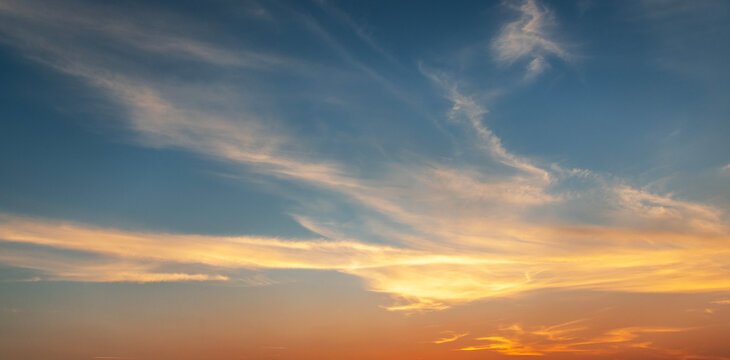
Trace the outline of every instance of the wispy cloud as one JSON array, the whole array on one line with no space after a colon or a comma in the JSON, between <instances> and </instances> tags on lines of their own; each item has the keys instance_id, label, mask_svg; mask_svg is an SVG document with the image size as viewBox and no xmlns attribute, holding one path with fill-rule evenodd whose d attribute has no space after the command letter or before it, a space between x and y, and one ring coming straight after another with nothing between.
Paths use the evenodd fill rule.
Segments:
<instances>
[{"instance_id":1,"label":"wispy cloud","mask_svg":"<svg viewBox=\"0 0 730 360\"><path fill-rule=\"evenodd\" d=\"M124 282L145 283L191 281L226 281L231 280L228 276L212 273L197 273L193 271L171 271L163 269L160 262L138 261L140 259L126 258L106 257L90 259L82 259L65 256L61 253L56 252L60 247L47 247L42 251L12 247L4 248L0 258L0 262L5 265L32 270L39 273L39 275L28 279L20 279L26 281L66 281L89 282ZM29 244L26 242L19 242L19 244ZM253 281L250 285L256 285Z\"/></svg>"},{"instance_id":2,"label":"wispy cloud","mask_svg":"<svg viewBox=\"0 0 730 360\"><path fill-rule=\"evenodd\" d=\"M532 78L544 72L549 66L548 57L556 57L568 61L572 56L565 46L555 39L552 30L556 25L553 13L536 0L525 0L519 5L509 4L520 14L518 19L505 25L500 33L492 42L492 47L499 62L510 65L519 60L526 59L527 61L525 78Z\"/></svg>"},{"instance_id":3,"label":"wispy cloud","mask_svg":"<svg viewBox=\"0 0 730 360\"><path fill-rule=\"evenodd\" d=\"M460 333L456 333L452 331L450 331L445 333L446 336L432 341L432 343L436 344L440 344L453 342L466 336L470 334L468 332Z\"/></svg>"},{"instance_id":4,"label":"wispy cloud","mask_svg":"<svg viewBox=\"0 0 730 360\"><path fill-rule=\"evenodd\" d=\"M393 64L400 65L399 61L388 51L379 44L368 31L367 28L360 24L347 13L338 8L333 4L325 0L319 0L315 2L329 14L352 29L356 36L375 52Z\"/></svg>"},{"instance_id":5,"label":"wispy cloud","mask_svg":"<svg viewBox=\"0 0 730 360\"><path fill-rule=\"evenodd\" d=\"M200 33L205 34L204 29L182 19L168 19L172 14L155 14L160 22L154 23L149 17L129 18L122 20L118 18L100 16L105 10L110 11L103 4L96 7L85 7L83 2L71 1L63 6L42 0L26 1L5 0L0 10L5 23L0 26L4 33L12 37L4 41L25 42L29 49L38 48L58 54L63 52L69 58L77 46L70 48L67 36L77 36L72 41L83 42L89 33L137 50L158 55L173 56L180 60L197 61L216 65L268 70L275 68L280 69L295 65L291 60L281 55L275 55L254 51L239 47L227 47L194 37L194 32L172 24L183 23ZM96 57L84 51L84 56L90 60Z\"/></svg>"},{"instance_id":6,"label":"wispy cloud","mask_svg":"<svg viewBox=\"0 0 730 360\"><path fill-rule=\"evenodd\" d=\"M592 334L592 329L588 326L575 326L582 321L574 321L567 323L527 330L516 324L501 329L500 336L496 335L476 338L481 343L457 349L463 351L491 350L507 355L519 356L530 355L545 355L553 353L577 353L585 355L602 355L621 352L630 349L640 348L661 353L666 351L653 348L651 338L662 334L686 332L693 329L687 328L655 327L632 327L611 329L597 335Z\"/></svg>"}]
</instances>

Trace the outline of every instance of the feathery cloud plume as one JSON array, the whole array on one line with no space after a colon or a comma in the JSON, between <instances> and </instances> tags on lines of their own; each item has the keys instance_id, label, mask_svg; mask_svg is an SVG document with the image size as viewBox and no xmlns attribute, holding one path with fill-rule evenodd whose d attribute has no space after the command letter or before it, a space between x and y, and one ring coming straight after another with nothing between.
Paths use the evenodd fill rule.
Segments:
<instances>
[{"instance_id":1,"label":"feathery cloud plume","mask_svg":"<svg viewBox=\"0 0 730 360\"><path fill-rule=\"evenodd\" d=\"M535 0L525 0L520 6L511 5L520 13L518 19L505 25L499 34L492 42L492 47L495 51L497 60L502 63L510 65L519 60L524 59L528 60L525 77L532 78L544 72L549 66L547 58L552 56L567 60L572 56L563 44L554 39L550 29L555 26L554 16L550 11Z\"/></svg>"}]
</instances>

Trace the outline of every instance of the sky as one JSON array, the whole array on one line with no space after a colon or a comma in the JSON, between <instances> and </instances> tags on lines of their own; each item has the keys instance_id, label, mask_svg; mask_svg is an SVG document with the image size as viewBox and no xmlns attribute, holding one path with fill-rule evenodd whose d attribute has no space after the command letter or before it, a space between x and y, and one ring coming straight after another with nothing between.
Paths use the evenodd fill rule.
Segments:
<instances>
[{"instance_id":1,"label":"sky","mask_svg":"<svg viewBox=\"0 0 730 360\"><path fill-rule=\"evenodd\" d=\"M730 360L730 2L713 0L569 1L528 0L482 1L101 1L0 0L0 354L6 359L645 359Z\"/></svg>"}]
</instances>

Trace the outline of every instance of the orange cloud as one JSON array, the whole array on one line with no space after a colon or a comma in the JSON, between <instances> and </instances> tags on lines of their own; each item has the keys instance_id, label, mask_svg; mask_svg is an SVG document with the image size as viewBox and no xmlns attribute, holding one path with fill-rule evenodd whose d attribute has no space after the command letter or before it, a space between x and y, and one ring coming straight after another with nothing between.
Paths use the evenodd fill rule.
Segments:
<instances>
[{"instance_id":1,"label":"orange cloud","mask_svg":"<svg viewBox=\"0 0 730 360\"><path fill-rule=\"evenodd\" d=\"M442 338L431 341L432 343L437 344L441 344L446 343L453 342L468 335L469 334L468 332L460 333L456 333L452 331L448 331L444 333L448 335L447 336Z\"/></svg>"},{"instance_id":2,"label":"orange cloud","mask_svg":"<svg viewBox=\"0 0 730 360\"><path fill-rule=\"evenodd\" d=\"M544 355L552 353L578 353L600 355L608 353L614 353L626 348L652 348L652 341L647 339L645 335L666 333L674 333L692 330L687 328L653 327L631 327L611 329L597 336L592 336L590 326L574 326L584 321L580 320L531 330L524 330L517 324L500 330L503 334L496 336L479 337L475 340L490 342L486 344L473 345L458 349L462 351L489 350L497 351L506 355Z\"/></svg>"}]
</instances>

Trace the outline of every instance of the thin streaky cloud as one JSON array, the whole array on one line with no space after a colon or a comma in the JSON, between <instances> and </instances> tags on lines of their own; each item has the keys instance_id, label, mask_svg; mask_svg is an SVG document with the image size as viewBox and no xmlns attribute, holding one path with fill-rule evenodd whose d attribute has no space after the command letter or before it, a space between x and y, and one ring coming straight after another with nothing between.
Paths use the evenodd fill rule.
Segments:
<instances>
[{"instance_id":1,"label":"thin streaky cloud","mask_svg":"<svg viewBox=\"0 0 730 360\"><path fill-rule=\"evenodd\" d=\"M68 8L43 1L20 2L8 0L0 11L7 21L6 26L0 26L8 34L31 44L40 44L45 43L44 47L52 47L51 42L45 41L45 32L63 29L63 34L67 33L81 37L85 33L93 32L97 36L102 36L115 42L144 51L164 55L174 54L179 59L191 59L219 66L232 66L262 70L285 69L297 66L292 60L280 55L275 55L252 51L238 47L226 47L180 34L180 27L167 25L174 21L161 21L154 23L144 19L133 21L129 19L122 20L100 16L104 8L93 10L82 8L79 3L71 12ZM60 44L55 48L61 48Z\"/></svg>"},{"instance_id":2,"label":"thin streaky cloud","mask_svg":"<svg viewBox=\"0 0 730 360\"><path fill-rule=\"evenodd\" d=\"M547 327L543 326L538 329L524 329L516 323L500 330L498 334L475 338L483 344L477 344L457 349L463 351L470 351L489 350L513 356L535 355L539 356L555 353L575 353L585 355L600 355L617 354L625 350L639 347L642 348L662 351L653 347L652 339L663 334L681 333L695 330L691 328L661 327L636 327L614 328L599 334L594 334L590 327L561 328L561 324ZM671 355L682 355L681 358L692 358L694 354L678 352Z\"/></svg>"},{"instance_id":3,"label":"thin streaky cloud","mask_svg":"<svg viewBox=\"0 0 730 360\"><path fill-rule=\"evenodd\" d=\"M174 272L161 270L159 264L129 259L121 260L115 257L98 259L91 261L83 261L62 256L49 251L42 253L35 251L12 249L4 249L0 257L0 262L6 265L35 271L40 274L29 281L63 281L86 282L120 282L147 283L193 281L228 281L232 279L227 276L213 273L208 274L189 272ZM251 279L242 279L242 281L251 280L252 286L257 284ZM52 247L48 249L59 249Z\"/></svg>"},{"instance_id":4,"label":"thin streaky cloud","mask_svg":"<svg viewBox=\"0 0 730 360\"><path fill-rule=\"evenodd\" d=\"M432 343L437 344L441 344L453 342L458 340L464 337L469 335L469 332L460 333L450 332L445 332L446 336L432 341Z\"/></svg>"},{"instance_id":5,"label":"thin streaky cloud","mask_svg":"<svg viewBox=\"0 0 730 360\"><path fill-rule=\"evenodd\" d=\"M361 40L371 48L371 49L390 62L400 67L402 66L398 60L388 51L383 48L363 26L356 21L347 13L326 0L317 0L316 3L323 9L341 22L350 27L357 36Z\"/></svg>"}]
</instances>

